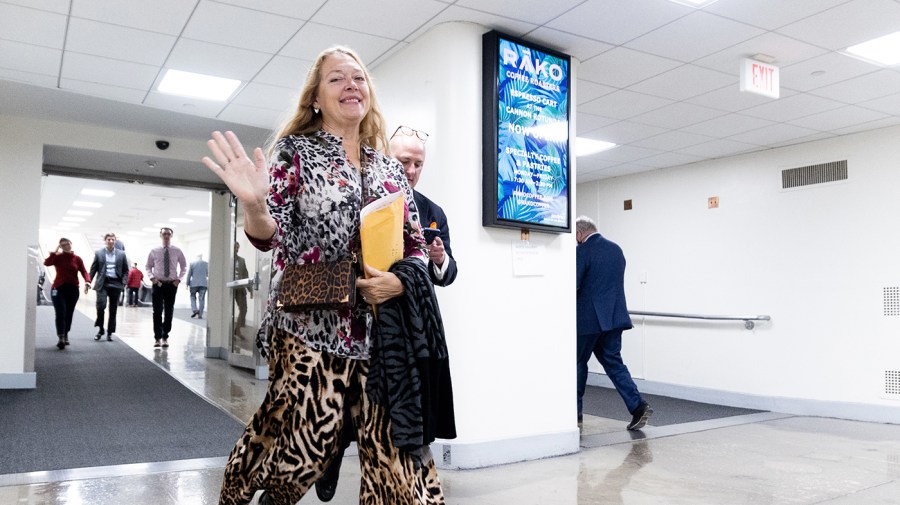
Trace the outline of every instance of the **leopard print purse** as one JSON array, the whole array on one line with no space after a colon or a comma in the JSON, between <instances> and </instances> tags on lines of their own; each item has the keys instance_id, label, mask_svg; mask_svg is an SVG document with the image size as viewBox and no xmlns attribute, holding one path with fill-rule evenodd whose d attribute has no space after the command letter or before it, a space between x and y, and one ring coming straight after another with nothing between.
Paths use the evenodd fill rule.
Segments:
<instances>
[{"instance_id":1,"label":"leopard print purse","mask_svg":"<svg viewBox=\"0 0 900 505\"><path fill-rule=\"evenodd\" d=\"M286 312L296 312L312 310L331 310L351 307L355 305L356 299L356 277L352 259L348 259L344 261L307 263L302 265L290 264L285 268L281 281L279 300L282 309Z\"/></svg>"}]
</instances>

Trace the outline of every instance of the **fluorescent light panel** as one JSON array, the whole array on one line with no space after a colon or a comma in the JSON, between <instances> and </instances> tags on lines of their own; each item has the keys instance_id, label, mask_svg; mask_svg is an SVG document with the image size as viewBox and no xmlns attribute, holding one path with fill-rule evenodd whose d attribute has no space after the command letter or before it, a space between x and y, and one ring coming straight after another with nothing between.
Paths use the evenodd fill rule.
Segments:
<instances>
[{"instance_id":1,"label":"fluorescent light panel","mask_svg":"<svg viewBox=\"0 0 900 505\"><path fill-rule=\"evenodd\" d=\"M869 62L887 66L897 65L900 61L900 31L848 47L845 51L853 56L860 58Z\"/></svg>"},{"instance_id":2,"label":"fluorescent light panel","mask_svg":"<svg viewBox=\"0 0 900 505\"><path fill-rule=\"evenodd\" d=\"M179 96L215 101L226 101L240 85L241 81L182 71L172 69L168 69L157 89L161 93Z\"/></svg>"},{"instance_id":3,"label":"fluorescent light panel","mask_svg":"<svg viewBox=\"0 0 900 505\"><path fill-rule=\"evenodd\" d=\"M591 139L576 137L574 148L574 153L575 157L581 157L590 155L617 147L617 144L609 142Z\"/></svg>"}]
</instances>

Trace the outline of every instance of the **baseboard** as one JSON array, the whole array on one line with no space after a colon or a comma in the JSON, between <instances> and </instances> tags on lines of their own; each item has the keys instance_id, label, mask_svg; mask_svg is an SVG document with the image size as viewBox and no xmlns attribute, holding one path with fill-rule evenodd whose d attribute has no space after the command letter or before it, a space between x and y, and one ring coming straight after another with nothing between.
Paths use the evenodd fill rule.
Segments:
<instances>
[{"instance_id":1,"label":"baseboard","mask_svg":"<svg viewBox=\"0 0 900 505\"><path fill-rule=\"evenodd\" d=\"M706 403L804 416L826 417L859 421L893 424L900 424L900 402L895 405L881 405L846 402L783 397L772 397L696 387L635 379L638 389L643 393L659 395ZM613 388L612 383L605 374L589 373L588 384L592 385Z\"/></svg>"},{"instance_id":2,"label":"baseboard","mask_svg":"<svg viewBox=\"0 0 900 505\"><path fill-rule=\"evenodd\" d=\"M29 372L25 373L0 373L0 389L36 389L36 377L38 375L34 372Z\"/></svg>"},{"instance_id":3,"label":"baseboard","mask_svg":"<svg viewBox=\"0 0 900 505\"><path fill-rule=\"evenodd\" d=\"M563 432L476 443L459 443L452 441L437 440L430 445L436 465L439 469L472 469L565 455L579 452L580 431L576 428Z\"/></svg>"}]
</instances>

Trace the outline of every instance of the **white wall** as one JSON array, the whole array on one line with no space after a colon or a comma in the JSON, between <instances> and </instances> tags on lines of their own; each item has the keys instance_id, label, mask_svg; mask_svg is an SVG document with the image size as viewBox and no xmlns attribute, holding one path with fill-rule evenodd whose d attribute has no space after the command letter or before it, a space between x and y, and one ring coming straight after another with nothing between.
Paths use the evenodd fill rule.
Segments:
<instances>
[{"instance_id":1,"label":"white wall","mask_svg":"<svg viewBox=\"0 0 900 505\"><path fill-rule=\"evenodd\" d=\"M711 393L721 402L787 412L900 423L900 398L885 398L885 371L900 371L900 316L884 316L884 287L900 287L900 240L895 219L900 212L899 127L819 141L743 156L598 181L579 185L579 212L595 216L602 234L621 245L628 261L626 289L630 310L726 315L771 314L772 320L748 332L740 322L724 323L635 318L635 334L644 338L643 348L629 350L633 359L642 359L645 379L658 389L695 396ZM780 189L782 169L847 159L849 180L789 190ZM719 196L719 209L707 209L707 197ZM623 211L625 199L633 199L634 210Z\"/></svg>"},{"instance_id":2,"label":"white wall","mask_svg":"<svg viewBox=\"0 0 900 505\"><path fill-rule=\"evenodd\" d=\"M575 411L574 241L570 235L531 233L531 243L545 248L546 273L539 277L513 277L511 262L511 243L519 240L519 231L481 227L481 35L488 30L475 24L449 23L435 28L374 70L375 88L391 133L400 124L429 132L426 163L417 189L443 207L450 223L453 250L460 271L457 280L449 287L437 289L447 335L453 381L458 438L447 445L451 450L450 467L474 467L578 451ZM441 459L441 445L436 443L436 458Z\"/></svg>"}]
</instances>

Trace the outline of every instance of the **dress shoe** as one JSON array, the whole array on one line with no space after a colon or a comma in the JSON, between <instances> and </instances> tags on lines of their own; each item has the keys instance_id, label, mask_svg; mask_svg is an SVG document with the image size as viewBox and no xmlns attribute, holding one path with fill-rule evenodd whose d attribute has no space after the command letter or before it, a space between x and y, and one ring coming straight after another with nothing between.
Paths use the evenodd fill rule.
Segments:
<instances>
[{"instance_id":1,"label":"dress shoe","mask_svg":"<svg viewBox=\"0 0 900 505\"><path fill-rule=\"evenodd\" d=\"M107 341L113 341L113 339L111 335L111 332L109 335L108 333L106 337Z\"/></svg>"},{"instance_id":2,"label":"dress shoe","mask_svg":"<svg viewBox=\"0 0 900 505\"><path fill-rule=\"evenodd\" d=\"M66 345L64 336L59 336L58 339L58 343L56 344L57 348L61 350L65 348L65 344Z\"/></svg>"},{"instance_id":3,"label":"dress shoe","mask_svg":"<svg viewBox=\"0 0 900 505\"><path fill-rule=\"evenodd\" d=\"M164 348L168 348L169 346L167 339L163 339L162 342L161 346Z\"/></svg>"},{"instance_id":4,"label":"dress shoe","mask_svg":"<svg viewBox=\"0 0 900 505\"><path fill-rule=\"evenodd\" d=\"M635 411L631 422L627 427L628 430L639 430L645 426L648 420L653 413L653 410L648 403L644 402Z\"/></svg>"},{"instance_id":5,"label":"dress shoe","mask_svg":"<svg viewBox=\"0 0 900 505\"><path fill-rule=\"evenodd\" d=\"M161 345L161 341L158 339L156 339L153 347L155 348L159 348Z\"/></svg>"},{"instance_id":6,"label":"dress shoe","mask_svg":"<svg viewBox=\"0 0 900 505\"><path fill-rule=\"evenodd\" d=\"M193 311L192 316L191 314L191 318L194 318L198 316L198 311Z\"/></svg>"},{"instance_id":7,"label":"dress shoe","mask_svg":"<svg viewBox=\"0 0 900 505\"><path fill-rule=\"evenodd\" d=\"M341 454L333 460L329 466L315 484L315 488L316 494L320 501L325 502L329 501L334 497L339 478L339 473L343 458Z\"/></svg>"},{"instance_id":8,"label":"dress shoe","mask_svg":"<svg viewBox=\"0 0 900 505\"><path fill-rule=\"evenodd\" d=\"M66 346L70 345L69 339L67 334L62 338L64 338L64 342Z\"/></svg>"},{"instance_id":9,"label":"dress shoe","mask_svg":"<svg viewBox=\"0 0 900 505\"><path fill-rule=\"evenodd\" d=\"M95 340L98 341L103 337L104 333L102 329L95 335Z\"/></svg>"}]
</instances>

